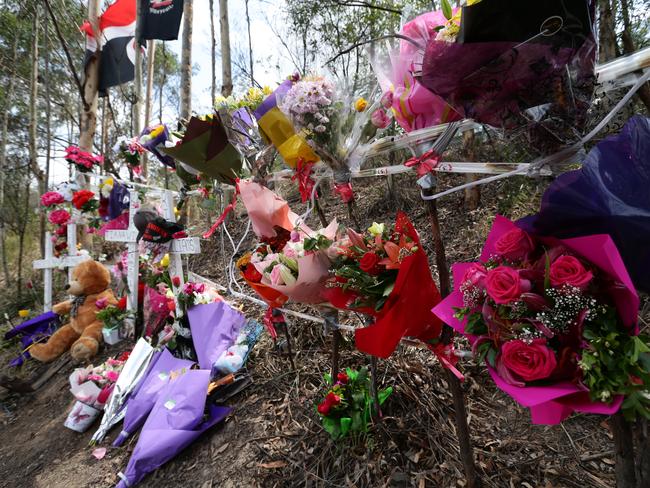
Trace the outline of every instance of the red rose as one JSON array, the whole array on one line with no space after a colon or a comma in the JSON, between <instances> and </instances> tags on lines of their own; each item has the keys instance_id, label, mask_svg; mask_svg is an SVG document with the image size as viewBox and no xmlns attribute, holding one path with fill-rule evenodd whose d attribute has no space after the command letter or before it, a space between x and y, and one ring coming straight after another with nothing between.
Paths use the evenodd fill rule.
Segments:
<instances>
[{"instance_id":1,"label":"red rose","mask_svg":"<svg viewBox=\"0 0 650 488\"><path fill-rule=\"evenodd\" d=\"M67 235L67 225L62 225L58 227L57 227L55 231L55 234L58 236L63 236Z\"/></svg>"},{"instance_id":2,"label":"red rose","mask_svg":"<svg viewBox=\"0 0 650 488\"><path fill-rule=\"evenodd\" d=\"M502 364L508 371L524 381L532 381L547 378L550 376L556 367L557 363L555 355L553 351L547 347L545 339L535 339L530 345L521 340L512 340L503 344L501 348L500 360Z\"/></svg>"},{"instance_id":3,"label":"red rose","mask_svg":"<svg viewBox=\"0 0 650 488\"><path fill-rule=\"evenodd\" d=\"M495 249L498 254L506 258L514 260L523 259L528 253L534 249L534 245L530 236L524 231L518 228L514 228L501 236L495 243Z\"/></svg>"},{"instance_id":4,"label":"red rose","mask_svg":"<svg viewBox=\"0 0 650 488\"><path fill-rule=\"evenodd\" d=\"M374 275L379 274L379 269L378 264L380 260L379 256L372 252L366 252L363 256L359 262L359 266L361 270L369 274Z\"/></svg>"},{"instance_id":5,"label":"red rose","mask_svg":"<svg viewBox=\"0 0 650 488\"><path fill-rule=\"evenodd\" d=\"M85 204L89 202L94 196L94 192L87 190L80 190L73 193L72 203L75 208L82 210Z\"/></svg>"},{"instance_id":6,"label":"red rose","mask_svg":"<svg viewBox=\"0 0 650 488\"><path fill-rule=\"evenodd\" d=\"M332 392L329 392L326 397L325 399L326 403L327 401L330 405L335 406L341 403L341 397Z\"/></svg>"},{"instance_id":7,"label":"red rose","mask_svg":"<svg viewBox=\"0 0 650 488\"><path fill-rule=\"evenodd\" d=\"M487 271L483 264L479 263L472 263L470 267L466 270L462 279L462 283L468 282L474 286L484 286L485 279L487 275Z\"/></svg>"},{"instance_id":8,"label":"red rose","mask_svg":"<svg viewBox=\"0 0 650 488\"><path fill-rule=\"evenodd\" d=\"M172 283L174 287L179 287L181 284L181 280L179 276L174 276L172 279Z\"/></svg>"},{"instance_id":9,"label":"red rose","mask_svg":"<svg viewBox=\"0 0 650 488\"><path fill-rule=\"evenodd\" d=\"M577 258L567 255L562 255L555 260L550 266L550 282L553 287L560 287L567 284L584 290L593 277L593 273L587 270Z\"/></svg>"},{"instance_id":10,"label":"red rose","mask_svg":"<svg viewBox=\"0 0 650 488\"><path fill-rule=\"evenodd\" d=\"M327 401L323 401L322 403L318 405L317 410L320 414L325 416L329 414L331 407L331 406Z\"/></svg>"},{"instance_id":11,"label":"red rose","mask_svg":"<svg viewBox=\"0 0 650 488\"><path fill-rule=\"evenodd\" d=\"M125 310L127 305L127 298L128 297L125 296L121 297L116 306L121 310Z\"/></svg>"},{"instance_id":12,"label":"red rose","mask_svg":"<svg viewBox=\"0 0 650 488\"><path fill-rule=\"evenodd\" d=\"M516 270L506 266L500 266L488 271L485 281L486 293L498 304L506 304L517 300L521 294L530 290L531 286L529 280L522 280Z\"/></svg>"},{"instance_id":13,"label":"red rose","mask_svg":"<svg viewBox=\"0 0 650 488\"><path fill-rule=\"evenodd\" d=\"M337 379L338 381L343 384L347 384L349 380L347 373L341 372L339 374L338 372Z\"/></svg>"}]
</instances>

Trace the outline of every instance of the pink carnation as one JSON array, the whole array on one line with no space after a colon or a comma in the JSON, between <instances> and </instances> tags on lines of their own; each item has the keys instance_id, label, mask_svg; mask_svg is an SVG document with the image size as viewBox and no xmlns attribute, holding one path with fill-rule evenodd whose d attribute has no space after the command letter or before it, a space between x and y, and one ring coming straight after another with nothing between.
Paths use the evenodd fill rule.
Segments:
<instances>
[{"instance_id":1,"label":"pink carnation","mask_svg":"<svg viewBox=\"0 0 650 488\"><path fill-rule=\"evenodd\" d=\"M60 204L65 201L64 196L59 193L55 191L50 191L42 195L40 200L42 206L48 207Z\"/></svg>"},{"instance_id":2,"label":"pink carnation","mask_svg":"<svg viewBox=\"0 0 650 488\"><path fill-rule=\"evenodd\" d=\"M58 225L63 225L67 224L70 219L70 213L65 210L61 209L57 210L51 212L48 216L48 220L51 224Z\"/></svg>"}]
</instances>

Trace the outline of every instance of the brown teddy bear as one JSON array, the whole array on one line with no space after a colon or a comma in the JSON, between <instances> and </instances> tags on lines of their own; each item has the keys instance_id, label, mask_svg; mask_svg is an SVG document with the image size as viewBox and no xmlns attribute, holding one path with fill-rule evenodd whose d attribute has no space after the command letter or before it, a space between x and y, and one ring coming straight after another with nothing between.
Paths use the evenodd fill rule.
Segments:
<instances>
[{"instance_id":1,"label":"brown teddy bear","mask_svg":"<svg viewBox=\"0 0 650 488\"><path fill-rule=\"evenodd\" d=\"M99 299L106 298L109 305L115 305L117 302L113 293L109 287L111 280L110 272L105 266L93 260L89 260L81 263L74 268L72 274L72 280L65 288L75 298L56 304L53 308L53 312L59 315L70 314L70 321L55 332L46 343L33 345L29 351L32 357L43 362L51 362L60 356L69 349L74 360L78 362L86 361L93 357L97 352L102 339L102 333L103 323L96 318L97 309L95 303Z\"/></svg>"}]
</instances>

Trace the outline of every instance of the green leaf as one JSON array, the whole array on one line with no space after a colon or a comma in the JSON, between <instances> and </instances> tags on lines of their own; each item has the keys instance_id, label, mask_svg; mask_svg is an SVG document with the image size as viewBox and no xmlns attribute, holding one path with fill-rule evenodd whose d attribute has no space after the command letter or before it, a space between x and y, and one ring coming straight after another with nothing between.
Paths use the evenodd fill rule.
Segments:
<instances>
[{"instance_id":1,"label":"green leaf","mask_svg":"<svg viewBox=\"0 0 650 488\"><path fill-rule=\"evenodd\" d=\"M443 14L448 21L453 17L452 8L448 0L441 0L441 6Z\"/></svg>"},{"instance_id":2,"label":"green leaf","mask_svg":"<svg viewBox=\"0 0 650 488\"><path fill-rule=\"evenodd\" d=\"M330 373L328 373L324 375L324 379L327 384L331 385L332 383L332 377Z\"/></svg>"},{"instance_id":3,"label":"green leaf","mask_svg":"<svg viewBox=\"0 0 650 488\"><path fill-rule=\"evenodd\" d=\"M393 391L393 387L389 387L387 388L379 391L378 394L379 403L381 406L392 393Z\"/></svg>"},{"instance_id":4,"label":"green leaf","mask_svg":"<svg viewBox=\"0 0 650 488\"><path fill-rule=\"evenodd\" d=\"M497 352L494 348L490 348L487 354L487 361L494 369L496 366L496 358Z\"/></svg>"},{"instance_id":5,"label":"green leaf","mask_svg":"<svg viewBox=\"0 0 650 488\"><path fill-rule=\"evenodd\" d=\"M394 288L395 284L395 282L392 282L384 288L383 295L384 297L388 297L390 295Z\"/></svg>"},{"instance_id":6,"label":"green leaf","mask_svg":"<svg viewBox=\"0 0 650 488\"><path fill-rule=\"evenodd\" d=\"M340 433L341 437L343 437L347 435L350 430L352 423L352 419L348 417L344 417L340 419Z\"/></svg>"}]
</instances>

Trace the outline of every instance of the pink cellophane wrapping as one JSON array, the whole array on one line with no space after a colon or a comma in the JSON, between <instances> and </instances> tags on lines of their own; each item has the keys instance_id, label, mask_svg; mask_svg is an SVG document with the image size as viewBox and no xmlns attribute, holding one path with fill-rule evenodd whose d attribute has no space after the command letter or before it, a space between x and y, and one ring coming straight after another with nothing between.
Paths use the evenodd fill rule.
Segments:
<instances>
[{"instance_id":1,"label":"pink cellophane wrapping","mask_svg":"<svg viewBox=\"0 0 650 488\"><path fill-rule=\"evenodd\" d=\"M390 53L388 65L378 69L378 78L383 91L392 91L393 95L392 111L397 121L407 132L461 119L459 115L441 98L422 85L416 78L413 73L420 70L424 56L424 50L419 49L412 43L401 39L399 48ZM400 33L425 46L428 40L436 35L435 28L446 24L446 20L441 10L426 13L415 18L404 25Z\"/></svg>"},{"instance_id":2,"label":"pink cellophane wrapping","mask_svg":"<svg viewBox=\"0 0 650 488\"><path fill-rule=\"evenodd\" d=\"M275 225L290 231L294 228L299 216L290 210L287 202L281 198L272 191L254 182L242 180L239 184L240 195L252 224L254 233L260 238L267 237L275 237L276 233L273 228Z\"/></svg>"},{"instance_id":3,"label":"pink cellophane wrapping","mask_svg":"<svg viewBox=\"0 0 650 488\"><path fill-rule=\"evenodd\" d=\"M558 424L574 412L612 414L618 411L623 400L622 396L618 396L610 403L594 402L590 400L588 391L583 387L569 381L563 381L547 386L534 386L518 387L505 382L494 369L488 366L488 371L498 387L523 406L530 408L533 424ZM542 242L552 245L562 245L599 268L619 283L620 286L610 290L623 324L634 334L639 333L636 323L639 304L639 298L616 247L609 235L594 235L561 240L542 237ZM472 345L476 340L476 336L464 334L465 324L454 317L454 307L464 307L462 296L457 287L461 282L465 272L472 263L458 263L452 266L455 290L433 309L433 313L458 332L466 336ZM497 254L494 245L501 235L516 227L514 223L503 217L497 216L484 246L480 259L485 262L492 256Z\"/></svg>"}]
</instances>

